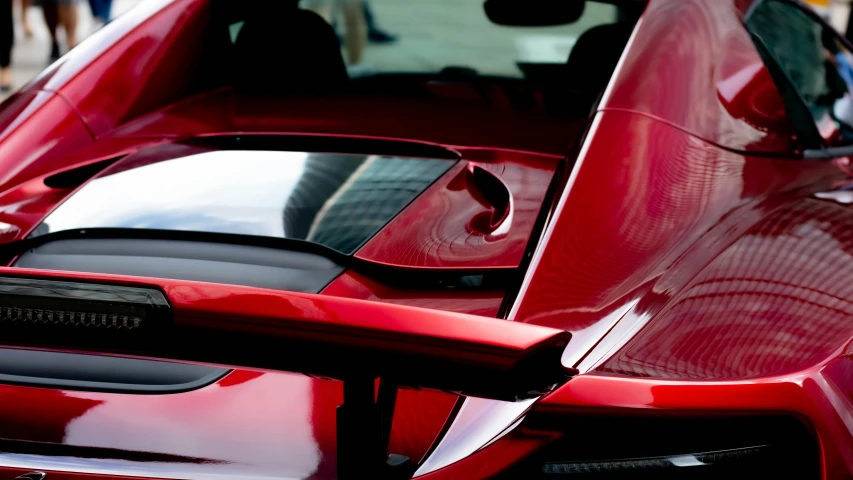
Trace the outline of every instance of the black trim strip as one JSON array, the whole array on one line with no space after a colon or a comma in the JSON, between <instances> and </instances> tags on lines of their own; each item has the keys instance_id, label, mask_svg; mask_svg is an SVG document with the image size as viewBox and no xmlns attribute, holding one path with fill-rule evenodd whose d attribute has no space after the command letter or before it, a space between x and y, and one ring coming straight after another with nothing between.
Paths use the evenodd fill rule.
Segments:
<instances>
[{"instance_id":1,"label":"black trim strip","mask_svg":"<svg viewBox=\"0 0 853 480\"><path fill-rule=\"evenodd\" d=\"M123 228L87 228L67 230L33 236L8 244L3 247L12 249L15 254L58 240L77 239L133 239L172 240L252 246L309 253L324 257L340 265L346 265L352 257L324 245L299 239L247 235L226 233L147 229Z\"/></svg>"},{"instance_id":2,"label":"black trim strip","mask_svg":"<svg viewBox=\"0 0 853 480\"><path fill-rule=\"evenodd\" d=\"M0 348L0 359L5 360L0 366L0 384L82 391L131 394L170 394L187 392L213 384L232 371L225 368L209 367L173 362L164 362L97 355L92 355Z\"/></svg>"},{"instance_id":3,"label":"black trim strip","mask_svg":"<svg viewBox=\"0 0 853 480\"><path fill-rule=\"evenodd\" d=\"M567 180L569 171L567 159L563 159L557 166L547 190L529 238L523 255L519 265L512 274L508 277L504 297L497 314L498 318L506 318L517 298L536 249L542 241L542 235L549 222L549 218L555 210L562 190Z\"/></svg>"},{"instance_id":4,"label":"black trim strip","mask_svg":"<svg viewBox=\"0 0 853 480\"><path fill-rule=\"evenodd\" d=\"M120 155L115 157L98 161L70 169L57 173L45 178L43 181L46 186L56 189L68 189L78 187L104 170L127 155Z\"/></svg>"},{"instance_id":5,"label":"black trim strip","mask_svg":"<svg viewBox=\"0 0 853 480\"><path fill-rule=\"evenodd\" d=\"M57 240L94 238L103 239L132 239L177 240L255 246L291 251L305 252L325 257L337 264L380 282L390 283L400 288L425 289L470 288L503 288L514 273L516 268L480 269L438 269L410 267L401 267L376 263L343 254L326 246L304 240L221 233L119 228L95 228L90 229L66 230L28 238L0 246L0 257L9 259L7 265L11 265L26 250Z\"/></svg>"},{"instance_id":6,"label":"black trim strip","mask_svg":"<svg viewBox=\"0 0 853 480\"><path fill-rule=\"evenodd\" d=\"M183 393L203 388L216 382L233 370L216 368L211 373L194 381L179 384L159 385L147 385L127 383L116 383L74 380L70 379L61 379L0 374L0 384L79 391L127 394L172 394Z\"/></svg>"},{"instance_id":7,"label":"black trim strip","mask_svg":"<svg viewBox=\"0 0 853 480\"><path fill-rule=\"evenodd\" d=\"M444 160L461 160L460 153L438 145L422 142L386 139L318 134L314 135L298 134L280 134L274 135L249 133L237 135L229 134L201 135L185 139L180 142L187 145L214 148L220 150L249 150L300 151L318 153L334 153L357 154L411 158L422 158Z\"/></svg>"},{"instance_id":8,"label":"black trim strip","mask_svg":"<svg viewBox=\"0 0 853 480\"><path fill-rule=\"evenodd\" d=\"M21 454L36 455L48 457L93 458L104 459L113 459L140 462L158 462L180 464L223 464L228 462L210 459L154 452L144 452L103 447L82 446L59 443L4 439L0 438L0 451L15 454Z\"/></svg>"}]
</instances>

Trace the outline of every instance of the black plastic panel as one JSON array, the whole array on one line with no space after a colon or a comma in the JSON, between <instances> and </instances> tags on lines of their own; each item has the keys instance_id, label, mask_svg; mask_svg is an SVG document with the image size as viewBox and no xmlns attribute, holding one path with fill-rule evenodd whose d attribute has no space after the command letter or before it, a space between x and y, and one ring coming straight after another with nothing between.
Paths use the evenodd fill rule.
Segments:
<instances>
[{"instance_id":1,"label":"black plastic panel","mask_svg":"<svg viewBox=\"0 0 853 480\"><path fill-rule=\"evenodd\" d=\"M24 253L13 266L27 268L117 274L200 281L267 288L309 293L318 293L343 271L343 267L323 256L309 253L253 246L177 240L89 238L58 240L38 246Z\"/></svg>"},{"instance_id":2,"label":"black plastic panel","mask_svg":"<svg viewBox=\"0 0 853 480\"><path fill-rule=\"evenodd\" d=\"M750 480L758 478L811 480L820 478L820 452L817 439L809 426L792 417L769 415L720 413L716 415L692 416L686 412L611 414L585 412L581 414L560 415L533 413L526 418L527 426L533 430L564 431L563 436L496 477L501 480L524 478L534 480L556 479L589 480Z\"/></svg>"},{"instance_id":3,"label":"black plastic panel","mask_svg":"<svg viewBox=\"0 0 853 480\"><path fill-rule=\"evenodd\" d=\"M183 392L203 387L217 381L231 370L225 369L177 363L141 360L115 357L0 348L0 383L75 390L154 394Z\"/></svg>"},{"instance_id":4,"label":"black plastic panel","mask_svg":"<svg viewBox=\"0 0 853 480\"><path fill-rule=\"evenodd\" d=\"M49 298L61 300L73 300L130 304L157 309L170 307L162 292L152 289L88 283L7 277L0 277L0 298L7 296Z\"/></svg>"}]
</instances>

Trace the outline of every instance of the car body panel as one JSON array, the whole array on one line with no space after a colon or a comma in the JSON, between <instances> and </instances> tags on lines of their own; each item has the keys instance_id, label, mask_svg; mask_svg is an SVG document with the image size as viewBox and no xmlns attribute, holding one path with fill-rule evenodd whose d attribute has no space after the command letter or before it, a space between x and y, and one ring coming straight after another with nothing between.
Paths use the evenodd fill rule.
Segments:
<instances>
[{"instance_id":1,"label":"car body panel","mask_svg":"<svg viewBox=\"0 0 853 480\"><path fill-rule=\"evenodd\" d=\"M3 387L4 409L4 438L15 438L14 442L4 441L2 464L37 465L39 470L59 470L153 478L220 478L231 475L246 478L324 478L335 476L335 410L342 400L342 385L338 381L315 379L301 375L235 371L213 385L180 395L125 395L18 387ZM440 391L401 391L397 406L404 421L396 423L392 429L391 448L414 459L423 455L442 426L457 398ZM40 456L30 453L48 447L50 454Z\"/></svg>"},{"instance_id":2,"label":"car body panel","mask_svg":"<svg viewBox=\"0 0 853 480\"><path fill-rule=\"evenodd\" d=\"M847 159L821 162L798 161L799 146L783 103L740 21L751 0L650 0L596 113L589 119L556 122L473 103L453 104L435 88L436 98L399 101L290 99L264 102L220 89L176 101L181 84L170 84L169 66L194 61L192 39L202 27L204 1L151 2L104 28L5 103L0 117L0 243L21 239L76 188L47 189L43 179L64 170L170 145L187 137L254 134L339 137L419 143L459 152L461 161L355 255L361 260L405 269L414 276L433 268L509 269L531 262L512 309L502 289L432 291L389 284L349 270L326 287L321 294L494 317L558 328L574 334L562 363L583 373L539 400L516 404L430 391L404 390L399 394L389 450L419 461L436 454L419 478L482 478L494 475L571 431L551 431L531 425L537 416L606 413L645 415L786 414L806 422L820 447L823 479L853 479L853 364L850 359L849 292L845 278L852 222L846 188L850 172ZM147 396L1 386L0 438L15 450L0 455L0 473L20 474L37 467L60 479L92 478L97 473L165 478L241 475L328 478L336 475L335 409L342 401L341 382L287 373L237 370L204 389L173 395ZM459 225L490 209L472 195L451 194L450 182L476 165L498 175L523 213L523 228L502 239L473 238ZM572 174L558 186L556 207L551 211L543 184L556 176L565 157ZM41 442L69 454L34 458L30 442ZM437 221L428 216L451 198L463 205ZM541 236L532 226L541 212L551 218ZM423 240L424 231L441 230L443 238ZM588 128L583 146L574 141Z\"/></svg>"},{"instance_id":3,"label":"car body panel","mask_svg":"<svg viewBox=\"0 0 853 480\"><path fill-rule=\"evenodd\" d=\"M55 64L33 82L32 87L56 93L72 105L95 136L100 137L131 115L174 102L183 83L170 74L170 67L195 60L190 50L170 48L178 38L198 38L201 17L193 12L202 11L207 2L159 0L145 3L139 8L135 8L82 42L80 46Z\"/></svg>"},{"instance_id":4,"label":"car body panel","mask_svg":"<svg viewBox=\"0 0 853 480\"><path fill-rule=\"evenodd\" d=\"M824 478L849 478L853 473L849 443L853 438L849 423L851 409L850 398L841 394L842 390L830 381L823 367L819 366L796 374L737 382L677 382L661 380L642 380L593 375L583 376L584 380L565 387L541 402L543 412L552 408L571 410L606 405L610 411L626 408L659 412L724 411L748 412L753 414L770 411L785 412L808 420L820 439Z\"/></svg>"},{"instance_id":5,"label":"car body panel","mask_svg":"<svg viewBox=\"0 0 853 480\"><path fill-rule=\"evenodd\" d=\"M650 318L646 328L600 366L597 371L633 376L678 379L732 380L791 374L820 365L853 340L853 325L849 324L851 295L846 279L850 270L849 207L830 200L803 199L768 214L709 263L660 312Z\"/></svg>"},{"instance_id":6,"label":"car body panel","mask_svg":"<svg viewBox=\"0 0 853 480\"><path fill-rule=\"evenodd\" d=\"M486 150L460 149L460 153L468 164L461 165L434 184L356 253L358 258L379 263L401 266L448 269L513 268L520 264L548 191L542 187L550 184L560 159L499 150ZM509 204L504 208L493 205L483 196L482 187L476 182L474 169L480 169L501 182L501 188L509 194Z\"/></svg>"},{"instance_id":7,"label":"car body panel","mask_svg":"<svg viewBox=\"0 0 853 480\"><path fill-rule=\"evenodd\" d=\"M451 478L483 478L493 474L557 439L562 433L527 424L538 415L585 416L593 414L647 416L660 419L665 416L716 415L726 412L742 415L757 415L769 412L781 412L808 420L820 440L822 478L845 479L853 475L849 443L851 439L849 399L840 394L843 390L836 387L819 368L798 375L757 379L739 382L673 381L597 375L580 375L537 403L529 414L506 435L462 461L421 477L428 480Z\"/></svg>"},{"instance_id":8,"label":"car body panel","mask_svg":"<svg viewBox=\"0 0 853 480\"><path fill-rule=\"evenodd\" d=\"M833 182L845 178L833 163L810 163L743 156L712 145L671 126L638 114L605 111L597 115L593 139L577 165L554 219L545 234L547 240L533 263L552 267L531 269L524 292L537 292L529 297L522 295L514 316L516 320L567 329L575 334L570 350L586 351L620 318L609 315L639 298L645 312L655 312L696 273L787 195L794 199L831 188Z\"/></svg>"},{"instance_id":9,"label":"car body panel","mask_svg":"<svg viewBox=\"0 0 853 480\"><path fill-rule=\"evenodd\" d=\"M344 273L329 284L321 293L325 295L329 295L391 303L492 317L497 317L504 297L504 293L501 289L472 291L458 290L439 290L429 291L422 289L414 290L396 287L381 283L354 272L349 271Z\"/></svg>"},{"instance_id":10,"label":"car body panel","mask_svg":"<svg viewBox=\"0 0 853 480\"><path fill-rule=\"evenodd\" d=\"M467 102L458 102L439 91L426 98L384 98L380 96L356 96L330 99L324 98L284 98L260 99L238 94L228 87L192 96L115 127L108 136L166 138L235 132L255 133L330 134L390 139L394 138L447 145L514 150L564 156L573 146L572 141L585 126L585 120L566 118L554 119L536 112L514 112L511 105L495 104L488 98L477 97ZM498 91L495 96L502 99L506 92ZM374 115L364 116L364 111L372 111ZM413 111L419 112L415 117L407 114ZM397 121L405 116L406 122Z\"/></svg>"},{"instance_id":11,"label":"car body panel","mask_svg":"<svg viewBox=\"0 0 853 480\"><path fill-rule=\"evenodd\" d=\"M673 125L709 142L730 149L751 152L790 155L797 147L793 125L787 117L784 104L741 22L734 0L711 1L701 0L676 1L652 0L636 30L635 36L623 65L612 81L610 94L599 110L625 110L640 113Z\"/></svg>"}]
</instances>

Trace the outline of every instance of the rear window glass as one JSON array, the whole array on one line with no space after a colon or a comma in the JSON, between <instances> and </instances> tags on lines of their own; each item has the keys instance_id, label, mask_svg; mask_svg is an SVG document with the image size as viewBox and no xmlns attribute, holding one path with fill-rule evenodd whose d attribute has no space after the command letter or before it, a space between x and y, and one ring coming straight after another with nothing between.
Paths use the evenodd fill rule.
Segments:
<instances>
[{"instance_id":1,"label":"rear window glass","mask_svg":"<svg viewBox=\"0 0 853 480\"><path fill-rule=\"evenodd\" d=\"M156 162L121 170L124 161L133 161L132 156L116 164L112 175L108 172L85 185L47 217L35 231L35 235L71 230L102 228L145 229L237 234L303 240L323 245L346 254L352 253L371 237L455 163L451 160L423 159L365 155L262 151L214 151Z\"/></svg>"}]
</instances>

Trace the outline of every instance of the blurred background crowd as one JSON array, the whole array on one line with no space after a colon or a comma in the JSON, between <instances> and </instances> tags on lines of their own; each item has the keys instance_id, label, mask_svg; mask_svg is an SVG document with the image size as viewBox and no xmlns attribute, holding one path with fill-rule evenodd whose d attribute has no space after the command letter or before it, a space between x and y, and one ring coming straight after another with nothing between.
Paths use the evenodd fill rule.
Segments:
<instances>
[{"instance_id":1,"label":"blurred background crowd","mask_svg":"<svg viewBox=\"0 0 853 480\"><path fill-rule=\"evenodd\" d=\"M144 0L0 0L0 101L27 82L48 65L89 35L110 21ZM338 29L341 42L352 64L359 64L366 44L384 44L396 42L397 37L379 26L371 4L364 0L302 0L303 6L317 12Z\"/></svg>"},{"instance_id":2,"label":"blurred background crowd","mask_svg":"<svg viewBox=\"0 0 853 480\"><path fill-rule=\"evenodd\" d=\"M596 5L575 25L551 29L539 29L535 32L517 28L511 37L484 19L481 0L298 0L303 8L311 9L335 26L351 76L358 75L360 69L381 68L424 70L432 64L441 65L453 64L456 57L469 64L476 58L477 67L492 73L511 73L496 71L503 66L489 64L489 58L506 58L503 50L513 50L518 58L534 56L540 62L544 55L562 63L578 34L591 24L600 23L611 15L606 6ZM0 0L0 100L22 86L50 63L96 30L144 0ZM819 12L837 29L853 39L850 0L803 0ZM394 45L395 48L371 48L380 45ZM435 15L442 15L442 22L433 21ZM495 48L502 49L501 56L492 52Z\"/></svg>"},{"instance_id":3,"label":"blurred background crowd","mask_svg":"<svg viewBox=\"0 0 853 480\"><path fill-rule=\"evenodd\" d=\"M112 19L136 5L141 0L0 0L0 98L7 96L12 90L20 87L60 56L90 34Z\"/></svg>"}]
</instances>

